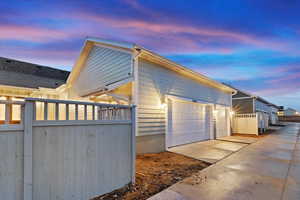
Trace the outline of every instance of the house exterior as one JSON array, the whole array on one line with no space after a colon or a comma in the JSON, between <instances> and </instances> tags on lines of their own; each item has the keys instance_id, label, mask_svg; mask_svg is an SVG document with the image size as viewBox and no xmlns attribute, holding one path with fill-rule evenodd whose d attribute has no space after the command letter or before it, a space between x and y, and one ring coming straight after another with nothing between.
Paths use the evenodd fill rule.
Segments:
<instances>
[{"instance_id":1,"label":"house exterior","mask_svg":"<svg viewBox=\"0 0 300 200\"><path fill-rule=\"evenodd\" d=\"M23 101L23 99L27 97L46 98L56 99L60 98L60 95L69 74L69 72L48 67L20 61L7 58L0 57L0 100L12 100ZM13 123L17 123L20 119L20 107L16 106L12 107L8 106L9 105L0 104L0 113L5 113L10 117L6 117L3 115L0 116L0 123ZM4 119L10 119L8 122L4 122Z\"/></svg>"},{"instance_id":2,"label":"house exterior","mask_svg":"<svg viewBox=\"0 0 300 200\"><path fill-rule=\"evenodd\" d=\"M252 113L259 112L268 113L266 114L270 113L270 103L262 98L248 93L240 90L238 90L238 91L232 98L232 103L235 113L239 114Z\"/></svg>"},{"instance_id":3,"label":"house exterior","mask_svg":"<svg viewBox=\"0 0 300 200\"><path fill-rule=\"evenodd\" d=\"M253 122L258 123L254 125L260 130L264 130L268 128L270 124L275 123L277 123L278 119L276 112L277 109L276 106L270 103L261 97L255 96L246 92L239 90L238 90L236 94L232 96L232 106L237 118L241 115L244 121L245 120L250 120L246 118L242 115L249 114L255 114L256 119L258 120L253 120ZM245 123L245 127L240 127L242 128L238 130L243 132L243 129L249 129L251 128L247 126L254 126L253 124L251 125L249 123ZM254 117L254 115L249 115L250 118ZM248 133L250 132L248 131L244 131ZM252 131L253 133L253 129L251 129ZM242 119L237 119L240 120Z\"/></svg>"},{"instance_id":4,"label":"house exterior","mask_svg":"<svg viewBox=\"0 0 300 200\"><path fill-rule=\"evenodd\" d=\"M298 115L298 114L297 110L296 110L292 108L289 108L285 109L283 108L279 110L278 113L279 116L291 116Z\"/></svg>"},{"instance_id":5,"label":"house exterior","mask_svg":"<svg viewBox=\"0 0 300 200\"><path fill-rule=\"evenodd\" d=\"M235 90L225 85L211 79L171 61L137 45L131 43L102 40L97 38L87 38L81 52L79 57L76 62L66 84L66 92L69 99L76 99L85 98L92 101L125 104L134 104L137 106L136 121L136 142L137 153L157 152L161 152L173 146L221 137L230 135L230 114L232 95Z\"/></svg>"}]
</instances>

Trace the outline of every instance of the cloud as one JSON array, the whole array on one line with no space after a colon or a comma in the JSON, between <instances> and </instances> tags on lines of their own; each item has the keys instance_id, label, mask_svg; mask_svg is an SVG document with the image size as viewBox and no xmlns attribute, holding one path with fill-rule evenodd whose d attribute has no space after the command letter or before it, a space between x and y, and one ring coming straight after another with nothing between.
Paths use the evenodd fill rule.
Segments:
<instances>
[{"instance_id":1,"label":"cloud","mask_svg":"<svg viewBox=\"0 0 300 200\"><path fill-rule=\"evenodd\" d=\"M160 41L159 49L165 52L172 50L168 53L178 52L180 51L173 51L177 48L181 49L181 52L201 52L208 50L207 52L218 51L218 47L222 51L231 52L235 49L240 48L240 46L247 45L263 47L270 47L277 46L277 48L281 48L283 44L278 44L273 41L262 40L252 35L240 33L232 31L202 26L183 24L175 20L167 23L162 23L140 19L122 18L122 20L110 16L85 12L81 12L71 17L80 21L86 25L88 23L95 25L96 23L99 28L102 26L118 32L122 32L123 38L131 37L135 36L134 39L151 45L152 48L151 42ZM166 45L168 40L172 41L172 45Z\"/></svg>"},{"instance_id":2,"label":"cloud","mask_svg":"<svg viewBox=\"0 0 300 200\"><path fill-rule=\"evenodd\" d=\"M18 48L8 47L1 47L0 45L0 52L2 52L1 57L4 57L33 63L43 65L45 65L58 68L67 70L71 70L71 67L75 61L75 59L78 55L79 53L75 48L74 50L62 49L57 48L57 49L38 48L22 47Z\"/></svg>"},{"instance_id":3,"label":"cloud","mask_svg":"<svg viewBox=\"0 0 300 200\"><path fill-rule=\"evenodd\" d=\"M48 28L39 27L35 27L16 25L0 25L0 40L17 40L35 42L48 42L56 40L66 39L69 35L69 34L63 31L47 29Z\"/></svg>"}]
</instances>

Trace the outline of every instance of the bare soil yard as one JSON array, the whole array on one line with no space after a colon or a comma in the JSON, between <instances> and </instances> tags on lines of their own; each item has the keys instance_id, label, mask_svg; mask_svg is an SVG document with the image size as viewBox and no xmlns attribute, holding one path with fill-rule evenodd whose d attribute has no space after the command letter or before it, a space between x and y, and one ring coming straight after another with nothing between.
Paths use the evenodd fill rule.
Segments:
<instances>
[{"instance_id":1,"label":"bare soil yard","mask_svg":"<svg viewBox=\"0 0 300 200\"><path fill-rule=\"evenodd\" d=\"M205 168L210 165L208 163L190 158L177 154L169 152L162 152L164 153L149 154L137 155L136 164L136 181L135 185L130 185L123 188L101 196L95 198L92 200L119 200L123 199L128 200L143 200L148 198L181 180L192 175L197 172Z\"/></svg>"}]
</instances>

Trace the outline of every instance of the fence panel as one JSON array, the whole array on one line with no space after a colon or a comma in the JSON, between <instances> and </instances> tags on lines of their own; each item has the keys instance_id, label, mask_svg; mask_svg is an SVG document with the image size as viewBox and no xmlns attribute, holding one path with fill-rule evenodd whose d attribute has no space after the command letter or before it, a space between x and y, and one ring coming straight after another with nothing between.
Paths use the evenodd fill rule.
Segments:
<instances>
[{"instance_id":1,"label":"fence panel","mask_svg":"<svg viewBox=\"0 0 300 200\"><path fill-rule=\"evenodd\" d=\"M5 129L3 126L0 130L0 199L11 200L23 200L23 141L23 130L15 126L13 127L6 126Z\"/></svg>"},{"instance_id":2,"label":"fence panel","mask_svg":"<svg viewBox=\"0 0 300 200\"><path fill-rule=\"evenodd\" d=\"M256 113L252 113L254 114L237 114L233 116L233 121L232 119L233 126L232 124L233 129L233 133L244 134L254 134L258 135L258 117Z\"/></svg>"},{"instance_id":3,"label":"fence panel","mask_svg":"<svg viewBox=\"0 0 300 200\"><path fill-rule=\"evenodd\" d=\"M131 125L128 123L107 123L98 125L81 125L77 124L65 126L66 125L34 126L33 131L33 144L34 148L33 155L33 168L34 174L33 178L34 200L43 199L89 199L98 195L106 193L123 186L131 181Z\"/></svg>"},{"instance_id":4,"label":"fence panel","mask_svg":"<svg viewBox=\"0 0 300 200\"><path fill-rule=\"evenodd\" d=\"M135 167L135 124L134 119L135 108L130 106L101 104L84 102L50 100L45 99L26 99L25 108L18 124L0 124L0 193L1 199L13 200L20 199L26 200L87 199L112 191L134 181ZM74 119L70 121L70 115L73 111ZM69 107L74 104L74 111ZM13 102L4 102L9 105Z\"/></svg>"}]
</instances>

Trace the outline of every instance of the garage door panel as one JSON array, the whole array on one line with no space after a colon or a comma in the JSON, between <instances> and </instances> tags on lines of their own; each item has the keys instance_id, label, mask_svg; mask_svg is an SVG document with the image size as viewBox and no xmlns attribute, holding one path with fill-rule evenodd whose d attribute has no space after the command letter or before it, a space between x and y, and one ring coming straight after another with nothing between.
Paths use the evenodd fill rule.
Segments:
<instances>
[{"instance_id":1,"label":"garage door panel","mask_svg":"<svg viewBox=\"0 0 300 200\"><path fill-rule=\"evenodd\" d=\"M216 137L218 138L228 136L230 131L230 125L229 112L229 108L223 106L219 106L217 107L216 124Z\"/></svg>"},{"instance_id":2,"label":"garage door panel","mask_svg":"<svg viewBox=\"0 0 300 200\"><path fill-rule=\"evenodd\" d=\"M205 105L198 103L189 102L185 101L181 101L171 100L169 103L169 109L168 118L169 120L168 125L167 142L167 146L169 147L184 144L210 139L210 114L207 110Z\"/></svg>"}]
</instances>

